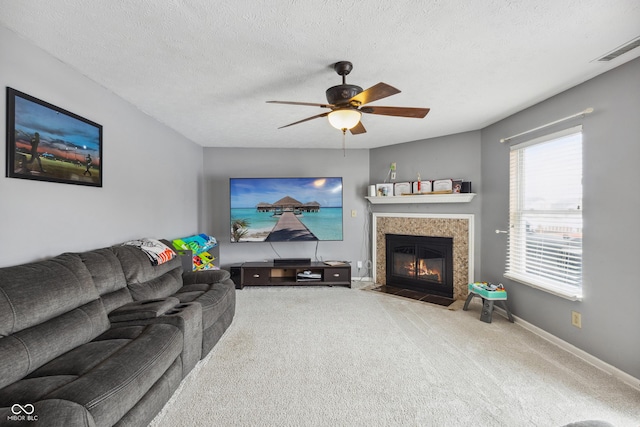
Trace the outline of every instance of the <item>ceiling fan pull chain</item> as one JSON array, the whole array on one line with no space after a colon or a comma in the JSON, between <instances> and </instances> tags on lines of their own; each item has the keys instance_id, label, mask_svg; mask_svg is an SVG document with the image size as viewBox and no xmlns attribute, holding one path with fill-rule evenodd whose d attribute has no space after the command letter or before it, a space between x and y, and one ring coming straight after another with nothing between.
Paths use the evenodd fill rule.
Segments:
<instances>
[{"instance_id":1,"label":"ceiling fan pull chain","mask_svg":"<svg viewBox=\"0 0 640 427\"><path fill-rule=\"evenodd\" d=\"M343 138L342 139L343 157L346 157L346 129L342 129Z\"/></svg>"}]
</instances>

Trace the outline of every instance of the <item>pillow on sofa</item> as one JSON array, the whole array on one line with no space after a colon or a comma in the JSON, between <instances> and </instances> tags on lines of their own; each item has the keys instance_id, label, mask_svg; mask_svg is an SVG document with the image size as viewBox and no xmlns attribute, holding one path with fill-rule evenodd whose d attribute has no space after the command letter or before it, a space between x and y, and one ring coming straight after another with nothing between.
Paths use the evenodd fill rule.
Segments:
<instances>
[{"instance_id":1,"label":"pillow on sofa","mask_svg":"<svg viewBox=\"0 0 640 427\"><path fill-rule=\"evenodd\" d=\"M160 241L155 239L143 238L144 239L134 240L123 243L123 245L130 245L139 248L149 259L154 266L162 264L176 257L176 253L169 247Z\"/></svg>"}]
</instances>

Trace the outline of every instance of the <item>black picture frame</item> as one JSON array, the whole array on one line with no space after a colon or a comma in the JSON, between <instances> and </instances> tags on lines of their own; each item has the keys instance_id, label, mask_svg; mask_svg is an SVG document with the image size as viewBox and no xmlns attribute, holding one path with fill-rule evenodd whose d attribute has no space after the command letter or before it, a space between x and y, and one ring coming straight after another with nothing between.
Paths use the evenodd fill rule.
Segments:
<instances>
[{"instance_id":1,"label":"black picture frame","mask_svg":"<svg viewBox=\"0 0 640 427\"><path fill-rule=\"evenodd\" d=\"M101 125L44 101L7 86L7 156L6 177L100 187L103 185L103 129Z\"/></svg>"}]
</instances>

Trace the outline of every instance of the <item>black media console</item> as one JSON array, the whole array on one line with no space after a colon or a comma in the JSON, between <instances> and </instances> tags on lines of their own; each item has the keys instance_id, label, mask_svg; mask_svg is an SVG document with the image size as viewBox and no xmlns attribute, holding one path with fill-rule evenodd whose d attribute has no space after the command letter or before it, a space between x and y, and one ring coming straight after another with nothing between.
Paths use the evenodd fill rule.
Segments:
<instances>
[{"instance_id":1,"label":"black media console","mask_svg":"<svg viewBox=\"0 0 640 427\"><path fill-rule=\"evenodd\" d=\"M280 260L276 262L246 262L235 268L240 270L240 278L234 277L236 288L241 289L245 286L314 286L322 285L335 286L346 286L351 287L351 267L349 263L341 263L333 266L323 262L309 262L303 263L295 262L287 263Z\"/></svg>"}]
</instances>

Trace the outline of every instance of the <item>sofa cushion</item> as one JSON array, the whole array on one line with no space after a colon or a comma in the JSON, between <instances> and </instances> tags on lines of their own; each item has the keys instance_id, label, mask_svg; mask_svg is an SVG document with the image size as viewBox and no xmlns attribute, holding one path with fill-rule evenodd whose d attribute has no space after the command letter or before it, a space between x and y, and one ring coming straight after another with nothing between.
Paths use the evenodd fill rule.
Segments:
<instances>
[{"instance_id":1,"label":"sofa cushion","mask_svg":"<svg viewBox=\"0 0 640 427\"><path fill-rule=\"evenodd\" d=\"M164 298L170 296L179 290L183 284L182 279L182 268L180 259L178 257L157 266L153 266L146 255L140 249L133 246L123 245L112 247L122 267L128 287L134 300L137 301L151 299Z\"/></svg>"},{"instance_id":2,"label":"sofa cushion","mask_svg":"<svg viewBox=\"0 0 640 427\"><path fill-rule=\"evenodd\" d=\"M169 297L167 298L132 302L122 306L109 313L109 320L112 322L124 322L136 320L151 319L157 318L165 313L181 302L177 298Z\"/></svg>"},{"instance_id":3,"label":"sofa cushion","mask_svg":"<svg viewBox=\"0 0 640 427\"><path fill-rule=\"evenodd\" d=\"M34 263L0 269L0 344L0 388L17 381L51 360L78 346L90 341L108 329L109 322L105 311L89 273L79 257L73 254L63 254L52 259Z\"/></svg>"},{"instance_id":4,"label":"sofa cushion","mask_svg":"<svg viewBox=\"0 0 640 427\"><path fill-rule=\"evenodd\" d=\"M182 379L182 367L179 358L171 366L136 405L136 406L121 418L113 427L148 426L162 409L166 403L177 389Z\"/></svg>"},{"instance_id":5,"label":"sofa cushion","mask_svg":"<svg viewBox=\"0 0 640 427\"><path fill-rule=\"evenodd\" d=\"M6 336L49 320L98 298L98 294L89 272L77 255L67 253L48 260L0 269L0 336Z\"/></svg>"},{"instance_id":6,"label":"sofa cushion","mask_svg":"<svg viewBox=\"0 0 640 427\"><path fill-rule=\"evenodd\" d=\"M78 346L87 343L102 333L110 326L103 306L99 299L90 303L43 323L0 339L0 388L19 380L44 364Z\"/></svg>"},{"instance_id":7,"label":"sofa cushion","mask_svg":"<svg viewBox=\"0 0 640 427\"><path fill-rule=\"evenodd\" d=\"M91 342L79 346L44 365L24 378L0 390L0 407L6 407L18 402L32 403L38 411L38 402L52 399L73 402L83 406L97 426L112 425L133 408L137 403L179 358L182 348L182 333L177 327L166 324L155 324L144 326L132 326L112 328Z\"/></svg>"},{"instance_id":8,"label":"sofa cushion","mask_svg":"<svg viewBox=\"0 0 640 427\"><path fill-rule=\"evenodd\" d=\"M115 253L109 248L103 248L77 254L84 263L91 276L105 307L106 312L109 313L115 309L123 305L133 301L132 297L127 287L127 283L125 277L122 267Z\"/></svg>"}]
</instances>

